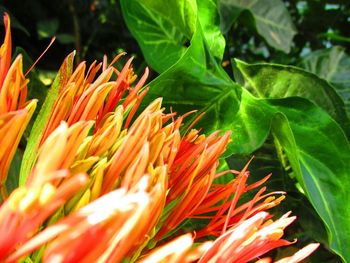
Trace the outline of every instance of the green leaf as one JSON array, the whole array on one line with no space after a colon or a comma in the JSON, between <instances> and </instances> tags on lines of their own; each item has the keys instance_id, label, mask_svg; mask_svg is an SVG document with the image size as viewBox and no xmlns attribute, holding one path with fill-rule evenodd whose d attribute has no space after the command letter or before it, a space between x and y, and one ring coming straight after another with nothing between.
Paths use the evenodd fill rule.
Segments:
<instances>
[{"instance_id":1,"label":"green leaf","mask_svg":"<svg viewBox=\"0 0 350 263\"><path fill-rule=\"evenodd\" d=\"M219 0L219 8L221 19L221 26L222 32L227 33L231 26L244 11L248 11L254 19L257 32L266 40L268 44L277 49L289 53L292 44L292 40L296 32L290 16L282 0Z\"/></svg>"},{"instance_id":2,"label":"green leaf","mask_svg":"<svg viewBox=\"0 0 350 263\"><path fill-rule=\"evenodd\" d=\"M347 190L350 179L350 148L349 143L343 131L335 121L324 111L307 100L295 96L305 97L321 106L329 112L343 124L347 122L346 115L342 106L342 102L332 88L323 80L312 74L294 67L266 64L249 65L237 60L237 65L257 95L264 98L285 98L260 100L260 111L270 111L272 115L271 129L287 156L295 176L328 229L330 247L345 259L350 252L344 244L350 242L350 228L346 219L350 214L350 206L343 204L348 204L350 200ZM262 132L261 127L250 128L257 132Z\"/></svg>"},{"instance_id":3,"label":"green leaf","mask_svg":"<svg viewBox=\"0 0 350 263\"><path fill-rule=\"evenodd\" d=\"M73 67L73 61L75 52L73 52L67 56L62 65L52 85L36 119L33 125L24 154L20 172L19 183L21 186L25 183L37 158L37 154L40 141L48 120L49 120L52 110L61 89L65 85L72 73Z\"/></svg>"},{"instance_id":4,"label":"green leaf","mask_svg":"<svg viewBox=\"0 0 350 263\"><path fill-rule=\"evenodd\" d=\"M185 44L190 38L192 33L190 27L182 26L181 20L184 21L186 14L180 15L178 19L172 19L175 15L170 16L170 13L180 11L176 6L177 1L159 2L161 1L152 1L122 0L121 3L124 19L130 31L138 42L141 48L147 62L152 68L158 72L161 72L165 70L175 63L183 54L187 48ZM188 1L182 1L183 5Z\"/></svg>"},{"instance_id":5,"label":"green leaf","mask_svg":"<svg viewBox=\"0 0 350 263\"><path fill-rule=\"evenodd\" d=\"M350 196L348 192L350 177L350 147L348 141L339 125L324 111L307 100L300 98L272 99L260 100L252 97L247 91L243 91L240 103L240 109L231 121L233 132L239 134L233 140L237 147L232 147L235 153L243 148L246 151L254 149L263 139L263 135L269 133L269 128L265 122L271 123L271 130L287 157L293 174L303 188L308 198L327 227L330 247L343 258L349 260L350 250L345 244L350 243L350 228L348 221L350 214ZM242 131L235 128L239 125L245 126L251 117L256 122L250 121L249 133L244 132L240 138ZM265 117L258 120L259 115L241 114L254 105L248 113L260 112L260 117ZM260 138L254 141L250 138ZM242 144L246 139L246 143Z\"/></svg>"},{"instance_id":6,"label":"green leaf","mask_svg":"<svg viewBox=\"0 0 350 263\"><path fill-rule=\"evenodd\" d=\"M296 177L303 188L305 188L304 184L301 170L298 157L297 148L293 132L289 124L288 120L283 113L277 112L273 117L272 125L271 126L271 130L275 140L275 146L277 149L277 153L279 156L280 161L283 167L289 164L292 168L292 172L288 172L291 177ZM284 163L283 156L284 154L288 156L287 164Z\"/></svg>"},{"instance_id":7,"label":"green leaf","mask_svg":"<svg viewBox=\"0 0 350 263\"><path fill-rule=\"evenodd\" d=\"M220 17L218 11L217 5L215 0L205 0L207 1L197 0L198 9L198 13L199 19L205 39L208 45L208 47L211 53L219 63L222 60L224 52L226 42L224 37L221 32L219 25L220 25Z\"/></svg>"},{"instance_id":8,"label":"green leaf","mask_svg":"<svg viewBox=\"0 0 350 263\"><path fill-rule=\"evenodd\" d=\"M17 150L12 160L11 165L9 170L8 175L6 182L6 188L9 194L15 189L19 186L18 185L19 172L22 159L22 153L18 150Z\"/></svg>"},{"instance_id":9,"label":"green leaf","mask_svg":"<svg viewBox=\"0 0 350 263\"><path fill-rule=\"evenodd\" d=\"M223 55L225 45L225 41L220 32L219 25L219 17L214 0L204 1L198 1L198 7L195 0L160 1L156 0L147 0L143 1L133 0L122 0L121 5L124 18L129 29L139 44L146 60L149 65L158 72L163 72L177 62L183 56L187 49L196 27L197 15L200 20L204 30L206 38L213 55L220 61Z\"/></svg>"},{"instance_id":10,"label":"green leaf","mask_svg":"<svg viewBox=\"0 0 350 263\"><path fill-rule=\"evenodd\" d=\"M301 61L300 66L310 72L315 74L329 82L336 90L345 103L348 116L350 115L350 56L346 54L344 48L338 46L328 49L320 50L313 52L307 56Z\"/></svg>"},{"instance_id":11,"label":"green leaf","mask_svg":"<svg viewBox=\"0 0 350 263\"><path fill-rule=\"evenodd\" d=\"M307 100L299 98L289 98L278 100L269 100L270 104L276 111L281 112L274 120L273 131L289 158L293 171L306 194L327 227L330 247L346 261L350 261L350 249L347 245L350 241L350 227L348 219L350 216L350 196L348 192L350 181L350 148L349 143L342 130L334 120L321 109L317 107Z\"/></svg>"},{"instance_id":12,"label":"green leaf","mask_svg":"<svg viewBox=\"0 0 350 263\"><path fill-rule=\"evenodd\" d=\"M59 21L56 17L55 19L44 20L40 20L37 24L37 31L39 38L49 38L55 35L58 29L59 25Z\"/></svg>"},{"instance_id":13,"label":"green leaf","mask_svg":"<svg viewBox=\"0 0 350 263\"><path fill-rule=\"evenodd\" d=\"M350 134L350 121L346 112L344 103L333 87L328 84L325 80L321 79L316 75L305 71L296 67L281 65L264 63L254 64L248 64L242 61L236 60L236 63L238 67L247 81L246 87L259 97L264 98L284 98L296 96L306 98L318 105L330 114L343 128L349 137Z\"/></svg>"},{"instance_id":14,"label":"green leaf","mask_svg":"<svg viewBox=\"0 0 350 263\"><path fill-rule=\"evenodd\" d=\"M67 44L74 43L75 41L75 37L71 34L57 34L56 36L58 41L63 44Z\"/></svg>"},{"instance_id":15,"label":"green leaf","mask_svg":"<svg viewBox=\"0 0 350 263\"><path fill-rule=\"evenodd\" d=\"M350 37L347 37L339 34L335 32L326 32L322 34L319 35L323 37L324 37L329 40L332 40L341 42L345 42L350 43Z\"/></svg>"}]
</instances>

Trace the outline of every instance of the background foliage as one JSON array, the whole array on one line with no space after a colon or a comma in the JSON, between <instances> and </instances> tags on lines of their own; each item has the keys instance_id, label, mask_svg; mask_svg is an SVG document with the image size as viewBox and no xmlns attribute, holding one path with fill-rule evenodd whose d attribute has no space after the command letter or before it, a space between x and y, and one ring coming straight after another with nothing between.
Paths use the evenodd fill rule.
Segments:
<instances>
[{"instance_id":1,"label":"background foliage","mask_svg":"<svg viewBox=\"0 0 350 263\"><path fill-rule=\"evenodd\" d=\"M349 121L350 93L350 1L240 0L199 1L191 0L162 1L150 0L41 1L12 1L1 1L0 10L11 14L14 44L18 48L17 52L25 53L25 67L29 68L33 60L39 56L53 35L57 37L57 41L31 73L30 96L39 98L42 102L63 58L74 49L78 52L76 63L82 60L101 60L105 53L110 58L124 50L135 57L136 71L141 73L146 65L151 66L150 92L146 101L163 96L165 105L180 113L195 109L206 113L198 125L208 131L233 129L232 143L227 152L222 166L240 169L252 155L256 156L250 170L255 180L271 172L274 176L270 182L270 189L288 191L288 197L283 206L283 211L291 210L300 217L291 235L300 238L301 244L316 240L324 245L310 260L314 262L327 262L350 261L350 204L350 196L348 192L350 181ZM22 153L18 152L13 163L9 183L12 190L16 185ZM22 150L26 143L25 138L22 142Z\"/></svg>"}]
</instances>

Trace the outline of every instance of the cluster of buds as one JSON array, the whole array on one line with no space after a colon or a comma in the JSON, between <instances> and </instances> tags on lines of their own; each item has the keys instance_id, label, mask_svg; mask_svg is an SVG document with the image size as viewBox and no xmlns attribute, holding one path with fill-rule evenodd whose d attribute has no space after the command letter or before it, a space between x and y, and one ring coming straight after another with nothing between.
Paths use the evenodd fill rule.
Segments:
<instances>
[{"instance_id":1,"label":"cluster of buds","mask_svg":"<svg viewBox=\"0 0 350 263\"><path fill-rule=\"evenodd\" d=\"M139 113L141 102L149 89L144 87L148 74L148 68L138 82L131 65L131 58L120 71L113 65L123 54L118 55L110 64L94 62L87 70L85 61L70 71L73 58L72 54L67 57L54 84L58 94L49 94L38 116L46 116L45 123L35 127L36 142L31 144L33 154L25 157L32 160L23 171L23 184L7 196L5 184L10 164L22 135L34 111L36 100L26 101L27 85L28 81L23 74L21 56L17 57L10 67L11 49L10 20L6 14L4 18L6 34L0 53L0 184L4 201L0 207L0 261L9 263L29 258L33 261L57 262L245 262L256 259L272 249L294 243L282 239L284 229L296 219L289 213L274 221L266 210L279 204L284 198L284 192L265 193L267 188L262 186L271 175L253 184L247 184L248 165L241 171L218 172L219 159L230 140L230 132L215 132L207 136L192 128L195 123L190 123L187 129L183 129L187 114L179 116L175 113L165 113L161 98L154 100ZM278 262L298 262L314 251L319 244L311 244L290 257ZM180 225L189 220L206 222L205 226L195 226L184 235ZM252 199L244 204L238 201L243 194L261 187ZM231 175L233 180L225 184L217 183L216 178Z\"/></svg>"}]
</instances>

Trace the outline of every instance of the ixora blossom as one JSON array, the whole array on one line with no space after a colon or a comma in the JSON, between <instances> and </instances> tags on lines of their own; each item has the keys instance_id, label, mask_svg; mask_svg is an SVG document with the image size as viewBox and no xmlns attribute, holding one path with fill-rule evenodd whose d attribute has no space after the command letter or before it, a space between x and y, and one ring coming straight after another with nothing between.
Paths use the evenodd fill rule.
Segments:
<instances>
[{"instance_id":1,"label":"ixora blossom","mask_svg":"<svg viewBox=\"0 0 350 263\"><path fill-rule=\"evenodd\" d=\"M2 196L7 196L6 188L4 187L11 161L14 155L22 135L36 107L36 100L31 100L26 102L28 80L24 76L22 69L22 56L18 54L11 66L11 56L12 48L10 28L10 21L8 15L4 15L5 34L5 38L0 50L0 136L0 189Z\"/></svg>"},{"instance_id":2,"label":"ixora blossom","mask_svg":"<svg viewBox=\"0 0 350 263\"><path fill-rule=\"evenodd\" d=\"M69 55L64 62L53 87L57 92L50 92L37 118L45 117L45 123L35 126L27 144L31 152L28 169L24 169L24 182L7 197L5 184L8 169L22 134L33 114L36 100L26 102L27 80L22 73L22 65L20 55L10 66L11 46L10 22L6 13L4 19L6 31L5 40L0 53L0 173L2 195L4 200L0 207L0 262L37 261L52 262L244 262L255 260L271 263L271 258L261 258L267 251L295 243L282 239L284 229L296 219L288 213L275 220L267 210L279 204L284 198L284 192L265 193L267 189L262 186L271 175L253 184L247 184L248 165L241 171L218 172L219 158L230 141L230 132L224 133L217 131L207 136L192 128L195 122L190 123L188 129L183 129L186 117L191 113L179 116L175 113L165 113L161 98L155 100L137 114L148 89L143 87L148 74L148 69L137 83L130 59L120 71L113 65L123 54L119 55L110 64L94 62L87 70L84 61L74 71L68 70L74 56ZM310 244L293 255L278 262L299 262L315 250L319 244ZM258 190L249 202L242 203L239 198L254 189ZM217 183L216 178L232 175L232 180L225 184ZM186 227L188 233L184 235L182 225L192 221L192 227Z\"/></svg>"}]
</instances>

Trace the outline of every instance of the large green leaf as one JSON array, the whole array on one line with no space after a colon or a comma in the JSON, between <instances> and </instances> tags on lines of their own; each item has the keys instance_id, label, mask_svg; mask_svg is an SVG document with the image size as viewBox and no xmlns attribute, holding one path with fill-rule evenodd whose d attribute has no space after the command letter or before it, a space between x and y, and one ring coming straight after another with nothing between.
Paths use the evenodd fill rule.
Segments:
<instances>
[{"instance_id":1,"label":"large green leaf","mask_svg":"<svg viewBox=\"0 0 350 263\"><path fill-rule=\"evenodd\" d=\"M266 64L249 65L240 61L236 61L238 66L247 81L257 96L264 98L285 98L283 99L266 99L260 107L260 111L265 106L273 112L272 131L288 157L289 162L298 181L303 188L311 202L327 227L329 234L330 247L345 259L350 252L345 244L350 242L350 229L347 219L350 215L350 206L348 205L350 198L346 190L350 181L350 148L349 143L343 131L335 121L324 111L310 102L310 100L317 104L327 111L348 130L348 120L341 100L327 82L310 73L294 67ZM309 100L303 99L296 96L308 98Z\"/></svg>"},{"instance_id":2,"label":"large green leaf","mask_svg":"<svg viewBox=\"0 0 350 263\"><path fill-rule=\"evenodd\" d=\"M240 109L231 121L233 132L240 134L241 130L234 129L240 124L244 127L246 119L252 116L247 115L246 118L240 118L240 113L246 111L254 100L256 102L255 111L264 113L265 119L255 119L255 123L250 121L250 132L254 135L268 132L263 122L270 119L272 131L288 157L294 175L306 193L309 199L324 222L329 232L329 243L331 248L345 259L350 253L349 249L345 244L350 243L350 228L348 221L350 214L350 197L347 191L350 181L350 149L349 144L342 130L332 118L321 109L306 100L299 98L293 98L274 100L259 100L249 96L247 92L243 92L240 104ZM234 151L241 146L241 141L236 139L237 148L233 147ZM255 110L253 106L251 113Z\"/></svg>"},{"instance_id":3,"label":"large green leaf","mask_svg":"<svg viewBox=\"0 0 350 263\"><path fill-rule=\"evenodd\" d=\"M257 32L266 40L268 44L277 49L289 53L292 44L292 40L296 32L290 16L282 0L219 0L219 8L221 19L221 28L224 33L228 32L228 31L232 25L242 13L244 11L248 11L254 19Z\"/></svg>"},{"instance_id":4,"label":"large green leaf","mask_svg":"<svg viewBox=\"0 0 350 263\"><path fill-rule=\"evenodd\" d=\"M204 1L200 0L197 0L198 11L198 15L199 19L205 39L208 45L208 47L212 55L221 62L224 53L225 45L225 37L221 34L220 25L220 17L218 11L217 5L215 0L208 0Z\"/></svg>"},{"instance_id":5,"label":"large green leaf","mask_svg":"<svg viewBox=\"0 0 350 263\"><path fill-rule=\"evenodd\" d=\"M297 67L265 63L253 64L248 64L239 60L235 60L238 67L247 81L247 86L253 93L262 98L284 98L296 96L307 98L328 112L343 128L349 137L350 134L350 122L346 112L344 102L331 85L313 73L307 72Z\"/></svg>"},{"instance_id":6,"label":"large green leaf","mask_svg":"<svg viewBox=\"0 0 350 263\"><path fill-rule=\"evenodd\" d=\"M348 192L350 185L350 148L349 143L342 130L334 120L321 109L317 107L307 100L299 98L290 98L278 100L270 100L269 103L276 111L280 112L278 120L274 120L273 131L288 156L295 175L305 191L307 196L324 222L327 227L330 247L346 261L350 261L350 249L348 245L350 242L350 227L349 223L350 211L350 196Z\"/></svg>"},{"instance_id":7,"label":"large green leaf","mask_svg":"<svg viewBox=\"0 0 350 263\"><path fill-rule=\"evenodd\" d=\"M185 32L181 30L180 26L173 24L173 21L166 15L168 12L164 14L158 9L154 8L155 1L128 1L121 1L121 4L125 21L130 31L138 42L141 48L147 62L152 68L158 72L162 72L168 68L178 60L186 50L185 43L189 40L186 37ZM168 9L169 11L174 9L173 7ZM161 7L162 6L160 1L158 1Z\"/></svg>"},{"instance_id":8,"label":"large green leaf","mask_svg":"<svg viewBox=\"0 0 350 263\"><path fill-rule=\"evenodd\" d=\"M28 176L29 175L37 157L38 149L41 138L47 123L50 117L52 110L57 99L60 91L63 85L65 85L72 73L73 67L73 61L75 52L73 52L67 56L62 65L52 85L36 119L33 125L27 144L23 157L20 172L19 181L19 185L23 185L25 183Z\"/></svg>"},{"instance_id":9,"label":"large green leaf","mask_svg":"<svg viewBox=\"0 0 350 263\"><path fill-rule=\"evenodd\" d=\"M333 47L329 49L320 50L313 52L304 58L300 64L300 66L326 80L334 87L345 103L348 115L350 115L350 57L345 52L344 48L340 47Z\"/></svg>"},{"instance_id":10,"label":"large green leaf","mask_svg":"<svg viewBox=\"0 0 350 263\"><path fill-rule=\"evenodd\" d=\"M163 72L176 62L186 51L189 43L195 30L197 18L197 14L204 28L208 43L213 55L220 60L223 54L225 45L225 41L223 37L220 33L219 24L219 17L214 0L204 1L199 1L198 7L195 0L179 0L169 1L145 0L141 1L135 0L122 0L121 5L124 18L129 29L138 42L146 60L149 65L158 72Z\"/></svg>"}]
</instances>

